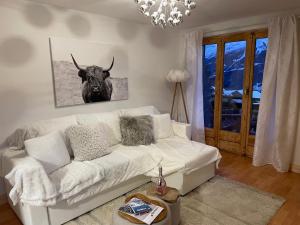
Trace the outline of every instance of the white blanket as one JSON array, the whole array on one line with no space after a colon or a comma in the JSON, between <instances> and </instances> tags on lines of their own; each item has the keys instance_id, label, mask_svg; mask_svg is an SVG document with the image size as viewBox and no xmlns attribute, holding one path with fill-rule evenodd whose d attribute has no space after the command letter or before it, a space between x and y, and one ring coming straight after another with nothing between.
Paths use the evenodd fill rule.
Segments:
<instances>
[{"instance_id":1,"label":"white blanket","mask_svg":"<svg viewBox=\"0 0 300 225\"><path fill-rule=\"evenodd\" d=\"M55 205L58 194L55 185L51 181L45 171L43 167L39 162L34 159L30 157L26 157L17 159L18 165L13 168L5 177L10 183L13 187L9 194L10 198L15 206L20 200L24 203L28 203L30 205L40 206L49 205Z\"/></svg>"},{"instance_id":2,"label":"white blanket","mask_svg":"<svg viewBox=\"0 0 300 225\"><path fill-rule=\"evenodd\" d=\"M63 167L48 176L41 164L33 158L27 156L20 158L16 157L9 158L9 162L6 166L13 168L6 177L13 187L9 195L15 205L19 202L26 203L35 206L49 206L54 205L59 201L67 199L69 204L75 203L98 192L103 189L106 189L136 176L141 175L155 168L161 162L162 157L157 151L153 151L153 146L135 146L129 147L117 145L112 148L113 153L94 160L81 162L75 161ZM91 190L87 189L95 184L98 184L96 189ZM81 192L81 196L75 196Z\"/></svg>"},{"instance_id":3,"label":"white blanket","mask_svg":"<svg viewBox=\"0 0 300 225\"><path fill-rule=\"evenodd\" d=\"M27 156L23 157L8 157L7 162L3 164L7 166L6 170L12 170L6 177L13 187L10 193L10 197L15 205L19 201L35 206L48 206L55 205L58 201L67 200L68 204L73 204L102 191L136 176L143 175L154 177L158 176L158 164L162 165L165 175L178 171L185 173L189 173L195 170L217 161L221 158L217 149L213 147L174 136L170 138L160 140L155 144L148 146L127 146L117 145L113 147L112 153L103 157L90 161L80 162L74 161L49 175L47 175L41 164L35 160Z\"/></svg>"},{"instance_id":4,"label":"white blanket","mask_svg":"<svg viewBox=\"0 0 300 225\"><path fill-rule=\"evenodd\" d=\"M163 158L161 165L163 169L163 174L168 175L175 172L181 172L185 174L188 174L196 170L206 166L214 162L218 163L221 158L221 156L218 149L214 147L204 144L197 142L192 141L176 136L172 137L158 140L155 146L159 149L160 153ZM145 174L148 176L153 177L158 177L158 169L154 169Z\"/></svg>"},{"instance_id":5,"label":"white blanket","mask_svg":"<svg viewBox=\"0 0 300 225\"><path fill-rule=\"evenodd\" d=\"M145 146L126 146L118 145L114 147L113 153L112 153L106 157L102 157L98 159L94 160L90 162L97 167L102 167L105 172L105 180L102 181L90 186L79 193L67 199L67 203L70 205L74 204L91 196L121 183L137 176L142 175L152 170L157 170L158 166L162 160L162 156L159 149L155 145Z\"/></svg>"}]
</instances>

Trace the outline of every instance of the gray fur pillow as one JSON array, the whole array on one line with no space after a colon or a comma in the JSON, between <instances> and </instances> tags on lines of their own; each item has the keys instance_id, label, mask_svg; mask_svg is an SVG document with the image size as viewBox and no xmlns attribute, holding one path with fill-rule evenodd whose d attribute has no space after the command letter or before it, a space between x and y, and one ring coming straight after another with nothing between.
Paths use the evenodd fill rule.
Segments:
<instances>
[{"instance_id":1,"label":"gray fur pillow","mask_svg":"<svg viewBox=\"0 0 300 225\"><path fill-rule=\"evenodd\" d=\"M79 161L86 161L95 159L111 153L110 145L109 128L106 124L99 123L94 125L75 125L67 128L65 132L67 136L70 140L71 146L74 153L74 160Z\"/></svg>"},{"instance_id":2,"label":"gray fur pillow","mask_svg":"<svg viewBox=\"0 0 300 225\"><path fill-rule=\"evenodd\" d=\"M120 118L120 125L122 140L122 144L127 146L148 145L155 143L155 140L153 128L153 120L151 116L138 116L134 117L128 116L123 116L121 117Z\"/></svg>"}]
</instances>

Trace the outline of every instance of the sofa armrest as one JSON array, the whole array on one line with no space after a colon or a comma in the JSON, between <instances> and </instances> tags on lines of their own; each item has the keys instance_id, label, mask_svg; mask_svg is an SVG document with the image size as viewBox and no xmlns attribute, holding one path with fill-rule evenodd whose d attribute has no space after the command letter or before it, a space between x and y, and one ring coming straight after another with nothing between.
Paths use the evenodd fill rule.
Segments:
<instances>
[{"instance_id":1,"label":"sofa armrest","mask_svg":"<svg viewBox=\"0 0 300 225\"><path fill-rule=\"evenodd\" d=\"M191 140L191 126L190 124L182 123L174 121L172 121L172 127L175 135L183 138Z\"/></svg>"}]
</instances>

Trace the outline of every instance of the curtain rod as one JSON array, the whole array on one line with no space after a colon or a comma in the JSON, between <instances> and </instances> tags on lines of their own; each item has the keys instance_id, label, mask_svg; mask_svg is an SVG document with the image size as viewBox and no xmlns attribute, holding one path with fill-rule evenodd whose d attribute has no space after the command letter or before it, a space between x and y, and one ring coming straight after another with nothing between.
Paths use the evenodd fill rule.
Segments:
<instances>
[{"instance_id":1,"label":"curtain rod","mask_svg":"<svg viewBox=\"0 0 300 225\"><path fill-rule=\"evenodd\" d=\"M227 28L221 29L211 30L205 31L205 28L204 31L204 36L207 36L218 33L222 34L221 33L235 32L246 30L253 30L262 28L266 28L267 27L267 23L259 23L261 24L256 24L241 26L235 26Z\"/></svg>"}]
</instances>

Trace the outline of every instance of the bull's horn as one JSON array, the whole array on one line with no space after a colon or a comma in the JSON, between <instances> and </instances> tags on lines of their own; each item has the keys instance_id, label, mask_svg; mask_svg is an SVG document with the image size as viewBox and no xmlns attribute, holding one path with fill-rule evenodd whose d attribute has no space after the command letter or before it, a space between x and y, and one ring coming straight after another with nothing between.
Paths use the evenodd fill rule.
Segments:
<instances>
[{"instance_id":1,"label":"bull's horn","mask_svg":"<svg viewBox=\"0 0 300 225\"><path fill-rule=\"evenodd\" d=\"M84 69L80 68L73 56L71 53L71 56L74 64L78 70L82 70Z\"/></svg>"},{"instance_id":2,"label":"bull's horn","mask_svg":"<svg viewBox=\"0 0 300 225\"><path fill-rule=\"evenodd\" d=\"M114 56L112 62L112 63L109 69L105 70L105 71L109 72L112 68L114 64Z\"/></svg>"}]
</instances>

